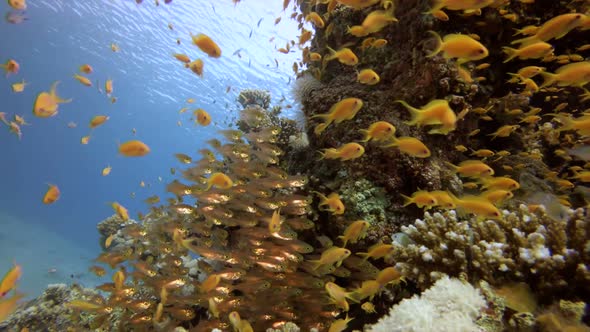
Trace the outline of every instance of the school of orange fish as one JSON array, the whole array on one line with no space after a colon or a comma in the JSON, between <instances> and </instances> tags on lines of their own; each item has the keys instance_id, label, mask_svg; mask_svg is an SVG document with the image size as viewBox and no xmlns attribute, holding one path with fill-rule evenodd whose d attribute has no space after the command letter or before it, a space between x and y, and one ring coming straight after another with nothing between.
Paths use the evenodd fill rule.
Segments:
<instances>
[{"instance_id":1,"label":"school of orange fish","mask_svg":"<svg viewBox=\"0 0 590 332\"><path fill-rule=\"evenodd\" d=\"M367 260L384 258L393 249L390 244L376 243L365 252L354 255L346 246L364 238L370 225L363 219L351 222L339 239L343 247L336 246L328 237L318 237L319 249L296 238L314 228L314 223L305 216L310 213L312 200L302 188L308 183L306 177L288 175L277 165L282 151L275 143L281 128L272 127L245 134L237 130L221 131L228 143L214 139L207 142L212 149L201 149L202 160L194 161L189 155L175 155L182 164L191 165L181 173L188 184L175 180L166 189L177 197L166 206L154 206L149 214L141 217L142 223L127 224L116 234L111 234L105 241L106 251L96 260L115 269L111 281L97 287L108 295L67 303L72 310L89 312L95 315L93 328L105 326L116 313L120 318L120 329L152 330L184 325L195 331L218 328L244 332L282 326L293 320L303 327L314 327L334 332L343 331L352 319L347 314L352 303L368 313L376 312L371 300L391 284L397 284L404 279L393 267L378 269ZM310 71L319 79L330 61L337 60L342 66L358 66L359 60L353 49L382 48L388 41L377 36L384 28L397 22L394 0L298 0L290 17L300 22L301 34L297 43L302 50L302 61L293 65L294 71L317 62ZM560 39L575 29L582 31L590 30L590 17L582 13L567 13L552 18L536 26L526 26L515 32L525 36L504 47L505 62L531 59L550 64L554 71L538 66L524 66L506 80L524 87L519 93L529 97L540 92L558 93L566 91L582 101L590 100L590 92L583 87L590 82L590 62L578 54L556 55L551 40ZM471 149L470 158L456 165L447 162L448 168L463 178L472 179L463 186L484 190L477 194L456 197L449 191L417 191L410 196L402 195L406 205L414 204L420 208L457 209L460 213L473 215L478 220L503 218L499 208L520 186L519 182L507 176L494 177L495 171L486 161L495 156L494 163L511 154L508 150ZM549 112L540 108L505 110L517 122L503 125L490 135L492 139L509 137L523 126L537 126L544 116L552 118L558 126L553 135L568 132L562 139L571 148L555 150L555 155L567 161L590 160L585 139L590 135L590 115L583 110L578 117L563 104ZM344 162L363 157L366 148L394 148L415 158L429 158L432 154L429 148L416 137L396 137L396 127L387 121L377 121L361 131L363 139L320 151L320 159L336 159ZM482 82L486 77L473 78L469 63L485 59L490 53L475 34L452 33L441 37L436 31L428 31L437 46L425 57L442 56L456 65L457 73L464 82ZM446 99L435 99L418 108L402 100L394 101L411 113L406 125L429 128L428 134L447 136L470 111L484 119L492 119L492 107L461 110L457 115ZM334 27L330 20L332 12L343 6L362 11L374 7L359 25L349 27L347 32L362 41L335 49L326 46L327 55L303 46L312 38L313 32L304 28L304 22L310 22L318 33L329 35ZM450 20L446 11L456 11L468 15L479 15L485 8L495 8L505 19L516 21L519 16L504 9L507 0L435 0L427 14L441 21ZM330 127L354 119L364 106L364 100L348 96L333 105L327 113L311 116L322 121L313 128L314 135L323 135ZM557 197L560 204L571 206L568 196L576 186L590 182L590 163L568 167L570 173L552 171L545 175L564 195ZM0 319L4 320L15 308L22 295L14 290L22 272L16 262L0 283ZM48 91L37 94L32 113L37 117L48 118L57 115L59 104L71 101L58 96L56 81ZM338 193L311 192L319 197L318 209L336 215L344 214L345 208ZM219 58L222 51L211 38L202 33L190 36L194 45L210 57ZM135 157L147 155L151 150L143 141L134 140L119 144L119 154ZM191 60L188 55L173 53L174 57L198 76L203 76L204 63L202 59ZM380 83L380 75L368 67L358 71L357 83L372 86ZM198 267L206 274L192 277L182 261L189 251L199 255ZM0 113L0 118L19 139L25 120L17 114L11 122L5 113ZM93 86L88 76L93 70L89 64L82 64L74 78L85 86ZM42 200L46 205L56 202L60 195L59 186L51 184ZM203 109L193 111L197 124L208 125L212 118ZM129 220L128 212L120 203L112 202L113 210L124 223ZM1 66L9 74L18 74L19 62L11 59ZM105 115L96 115L89 123L93 130L110 119ZM349 291L335 283L338 278L346 278L358 286ZM7 0L13 9L26 9L25 0ZM23 92L27 83L23 80L11 86L15 93ZM292 41L277 50L288 54L296 42ZM101 277L108 271L97 265L90 270ZM109 97L113 92L112 80L106 80L105 91ZM182 203L185 196L197 198L197 205ZM522 152L523 156L535 159L542 157L531 152ZM491 65L484 63L476 66L475 71L486 69ZM532 79L538 74L545 80L540 85ZM576 48L580 52L590 49L590 43ZM159 197L147 199L150 204L159 204ZM467 152L467 147L457 144L456 151ZM101 173L105 177L111 172L108 165ZM132 242L123 247L117 238ZM502 170L509 172L516 167L505 165ZM82 138L82 144L89 144L89 135ZM283 0L284 9L289 8L290 0ZM129 274L123 263L135 268ZM524 4L533 4L535 0L519 0ZM111 44L112 51L119 52L119 46ZM297 10L305 1L304 14ZM12 290L13 297L4 298ZM468 136L478 135L478 129ZM222 156L219 161L213 151Z\"/></svg>"}]
</instances>

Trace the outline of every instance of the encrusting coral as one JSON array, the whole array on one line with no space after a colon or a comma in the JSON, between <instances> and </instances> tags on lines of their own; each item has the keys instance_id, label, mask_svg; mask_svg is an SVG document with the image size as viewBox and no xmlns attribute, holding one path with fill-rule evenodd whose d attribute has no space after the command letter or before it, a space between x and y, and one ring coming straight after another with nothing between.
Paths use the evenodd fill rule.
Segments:
<instances>
[{"instance_id":1,"label":"encrusting coral","mask_svg":"<svg viewBox=\"0 0 590 332\"><path fill-rule=\"evenodd\" d=\"M506 210L501 220L476 221L470 218L459 218L454 210L443 212L425 213L423 218L408 226L402 226L402 232L408 236L410 241L404 245L394 241L395 248L388 259L405 275L418 283L421 288L427 287L442 274L454 276L465 273L471 281L485 280L496 286L511 281L527 281L536 293L545 296L575 297L586 298L590 295L589 280L590 257L588 250L590 243L590 223L583 209L569 210L564 221L553 219L545 214L543 207L532 213L527 205L522 204L516 210Z\"/></svg>"}]
</instances>

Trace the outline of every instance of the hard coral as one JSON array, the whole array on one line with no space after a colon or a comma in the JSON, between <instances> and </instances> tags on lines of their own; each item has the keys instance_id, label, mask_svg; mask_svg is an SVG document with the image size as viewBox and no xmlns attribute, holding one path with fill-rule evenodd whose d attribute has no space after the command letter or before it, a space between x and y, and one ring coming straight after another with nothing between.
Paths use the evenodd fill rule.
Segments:
<instances>
[{"instance_id":1,"label":"hard coral","mask_svg":"<svg viewBox=\"0 0 590 332\"><path fill-rule=\"evenodd\" d=\"M369 329L372 332L416 331L451 332L471 332L480 330L474 321L480 315L480 311L486 306L486 301L476 288L457 279L451 279L446 276L439 280L429 289L424 292L421 296L417 295L409 299L405 299L397 305L391 308L389 315L383 318Z\"/></svg>"},{"instance_id":2,"label":"hard coral","mask_svg":"<svg viewBox=\"0 0 590 332\"><path fill-rule=\"evenodd\" d=\"M9 332L20 331L25 327L32 331L66 331L70 329L84 327L89 329L91 320L90 316L86 314L80 315L73 321L70 316L73 310L63 305L75 299L89 299L98 295L98 292L92 289L87 289L77 285L54 284L50 284L43 294L25 304L15 313L6 320L0 324L0 330Z\"/></svg>"},{"instance_id":3,"label":"hard coral","mask_svg":"<svg viewBox=\"0 0 590 332\"><path fill-rule=\"evenodd\" d=\"M238 97L238 101L244 108L248 108L250 106L256 105L264 109L268 109L269 105L270 107L271 96L268 90L251 89L245 89L240 92Z\"/></svg>"},{"instance_id":4,"label":"hard coral","mask_svg":"<svg viewBox=\"0 0 590 332\"><path fill-rule=\"evenodd\" d=\"M590 256L588 250L590 243L590 222L584 214L584 209L569 210L564 220L555 220L546 215L543 210L533 213L523 204L513 211L505 211L503 220L476 222L472 219L459 219L454 211L426 213L412 225L402 227L402 231L412 240L405 246L398 243L390 258L403 273L417 282L420 287L426 287L441 273L456 275L463 272L467 274L471 280L486 280L496 285L509 281L525 281L538 293L543 295L580 296L588 296L588 289Z\"/></svg>"}]
</instances>

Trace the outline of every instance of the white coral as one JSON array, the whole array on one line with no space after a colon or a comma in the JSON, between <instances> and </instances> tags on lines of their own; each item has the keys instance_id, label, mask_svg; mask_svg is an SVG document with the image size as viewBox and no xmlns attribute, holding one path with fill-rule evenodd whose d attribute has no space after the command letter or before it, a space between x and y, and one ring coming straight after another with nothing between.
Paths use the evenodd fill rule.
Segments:
<instances>
[{"instance_id":1,"label":"white coral","mask_svg":"<svg viewBox=\"0 0 590 332\"><path fill-rule=\"evenodd\" d=\"M392 332L396 331L423 332L468 332L481 331L474 321L486 303L480 292L469 284L456 279L450 279L445 275L429 289L424 292L421 296L417 295L409 299L405 299L397 305L391 308L389 315L383 318L370 328L370 332Z\"/></svg>"}]
</instances>

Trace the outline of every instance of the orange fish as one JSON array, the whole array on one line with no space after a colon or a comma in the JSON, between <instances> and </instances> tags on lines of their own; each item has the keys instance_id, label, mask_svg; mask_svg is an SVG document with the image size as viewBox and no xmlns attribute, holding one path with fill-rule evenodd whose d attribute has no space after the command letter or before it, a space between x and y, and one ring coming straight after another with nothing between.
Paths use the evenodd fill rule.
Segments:
<instances>
[{"instance_id":1,"label":"orange fish","mask_svg":"<svg viewBox=\"0 0 590 332\"><path fill-rule=\"evenodd\" d=\"M103 124L108 120L109 120L109 117L105 115L96 115L98 116L94 116L91 120L89 126L93 129Z\"/></svg>"},{"instance_id":2,"label":"orange fish","mask_svg":"<svg viewBox=\"0 0 590 332\"><path fill-rule=\"evenodd\" d=\"M207 186L205 190L205 191L209 190L212 186L216 186L217 188L224 189L228 189L232 187L233 185L233 181L226 175L222 173L218 172L216 172L211 175L207 181Z\"/></svg>"},{"instance_id":3,"label":"orange fish","mask_svg":"<svg viewBox=\"0 0 590 332\"><path fill-rule=\"evenodd\" d=\"M82 143L80 144L87 145L89 143L90 137L89 135L87 136L82 137L80 142Z\"/></svg>"},{"instance_id":4,"label":"orange fish","mask_svg":"<svg viewBox=\"0 0 590 332\"><path fill-rule=\"evenodd\" d=\"M311 192L317 194L320 198L320 202L318 208L323 211L328 211L335 215L340 215L344 213L345 209L344 205L340 199L340 196L336 193L330 193L327 197L321 193L315 191ZM326 206L327 204L328 208L322 208L322 206Z\"/></svg>"},{"instance_id":5,"label":"orange fish","mask_svg":"<svg viewBox=\"0 0 590 332\"><path fill-rule=\"evenodd\" d=\"M74 77L77 80L82 84L88 87L92 86L92 82L88 78L78 74L75 74Z\"/></svg>"},{"instance_id":6,"label":"orange fish","mask_svg":"<svg viewBox=\"0 0 590 332\"><path fill-rule=\"evenodd\" d=\"M130 220L129 219L129 217L128 210L117 202L112 202L111 205L113 209L120 218L124 221Z\"/></svg>"},{"instance_id":7,"label":"orange fish","mask_svg":"<svg viewBox=\"0 0 590 332\"><path fill-rule=\"evenodd\" d=\"M110 95L113 91L113 81L111 79L107 79L105 83L105 91L107 95Z\"/></svg>"},{"instance_id":8,"label":"orange fish","mask_svg":"<svg viewBox=\"0 0 590 332\"><path fill-rule=\"evenodd\" d=\"M27 8L26 1L27 0L8 0L8 3L11 8L18 10L24 10Z\"/></svg>"},{"instance_id":9,"label":"orange fish","mask_svg":"<svg viewBox=\"0 0 590 332\"><path fill-rule=\"evenodd\" d=\"M207 112L202 109L198 109L194 111L194 115L196 116L196 120L200 125L207 126L209 125L211 121L211 117L210 116Z\"/></svg>"},{"instance_id":10,"label":"orange fish","mask_svg":"<svg viewBox=\"0 0 590 332\"><path fill-rule=\"evenodd\" d=\"M33 113L35 116L45 118L54 116L57 114L59 103L69 103L72 99L63 100L57 95L56 90L59 80L53 83L49 92L42 92L37 95L34 105L33 109Z\"/></svg>"},{"instance_id":11,"label":"orange fish","mask_svg":"<svg viewBox=\"0 0 590 332\"><path fill-rule=\"evenodd\" d=\"M330 109L328 113L324 114L317 114L312 116L311 118L322 118L325 122L320 124L315 127L314 132L317 135L321 134L332 122L338 124L345 120L350 120L354 118L357 113L363 106L363 100L356 98L346 98L334 104Z\"/></svg>"},{"instance_id":12,"label":"orange fish","mask_svg":"<svg viewBox=\"0 0 590 332\"><path fill-rule=\"evenodd\" d=\"M393 125L388 122L384 121L378 121L370 125L368 129L364 129L358 130L366 136L360 142L366 142L370 140L379 141L385 141L391 139L395 133L396 129Z\"/></svg>"},{"instance_id":13,"label":"orange fish","mask_svg":"<svg viewBox=\"0 0 590 332\"><path fill-rule=\"evenodd\" d=\"M49 188L43 198L43 203L46 204L51 204L58 200L60 197L60 192L59 188L55 185L51 184L48 184Z\"/></svg>"},{"instance_id":14,"label":"orange fish","mask_svg":"<svg viewBox=\"0 0 590 332\"><path fill-rule=\"evenodd\" d=\"M118 149L120 154L129 157L138 157L147 155L150 151L150 148L144 143L138 140L131 140L124 143L120 144Z\"/></svg>"},{"instance_id":15,"label":"orange fish","mask_svg":"<svg viewBox=\"0 0 590 332\"><path fill-rule=\"evenodd\" d=\"M196 59L188 64L188 68L200 77L204 76L203 75L203 70L204 64L203 60L199 59Z\"/></svg>"},{"instance_id":16,"label":"orange fish","mask_svg":"<svg viewBox=\"0 0 590 332\"><path fill-rule=\"evenodd\" d=\"M194 45L196 45L200 49L211 57L218 58L221 56L221 49L210 37L202 33L195 36L191 34L191 37Z\"/></svg>"},{"instance_id":17,"label":"orange fish","mask_svg":"<svg viewBox=\"0 0 590 332\"><path fill-rule=\"evenodd\" d=\"M19 293L15 293L12 297L6 299L0 300L0 322L4 321L17 309L18 305L18 301L24 297L24 294ZM17 0L12 0L15 1Z\"/></svg>"},{"instance_id":18,"label":"orange fish","mask_svg":"<svg viewBox=\"0 0 590 332\"><path fill-rule=\"evenodd\" d=\"M16 264L15 262L13 267L6 273L4 277L0 283L0 298L6 296L10 291L16 287L16 283L20 278L22 274L22 270L21 266Z\"/></svg>"},{"instance_id":19,"label":"orange fish","mask_svg":"<svg viewBox=\"0 0 590 332\"><path fill-rule=\"evenodd\" d=\"M86 74L91 74L93 72L93 68L88 64L84 64L79 67L79 71L82 72Z\"/></svg>"},{"instance_id":20,"label":"orange fish","mask_svg":"<svg viewBox=\"0 0 590 332\"><path fill-rule=\"evenodd\" d=\"M351 142L344 145L338 148L332 148L324 149L323 152L318 152L322 155L320 159L339 159L345 161L355 159L360 157L364 154L365 150L363 146L357 143Z\"/></svg>"},{"instance_id":21,"label":"orange fish","mask_svg":"<svg viewBox=\"0 0 590 332\"><path fill-rule=\"evenodd\" d=\"M15 60L11 59L4 64L0 64L0 68L2 68L5 70L6 74L6 76L9 76L11 74L17 74L20 68L20 66Z\"/></svg>"},{"instance_id":22,"label":"orange fish","mask_svg":"<svg viewBox=\"0 0 590 332\"><path fill-rule=\"evenodd\" d=\"M174 53L173 56L178 60L186 64L187 64L191 62L190 59L187 55L183 54Z\"/></svg>"},{"instance_id":23,"label":"orange fish","mask_svg":"<svg viewBox=\"0 0 590 332\"><path fill-rule=\"evenodd\" d=\"M402 152L410 155L417 158L426 158L430 157L431 153L427 146L419 140L413 137L402 137L396 138L392 138L392 143L384 146L385 148L390 147L396 147Z\"/></svg>"},{"instance_id":24,"label":"orange fish","mask_svg":"<svg viewBox=\"0 0 590 332\"><path fill-rule=\"evenodd\" d=\"M11 86L14 93L20 93L24 91L26 85L28 85L28 83L26 83L24 79L21 82L13 83Z\"/></svg>"}]
</instances>

